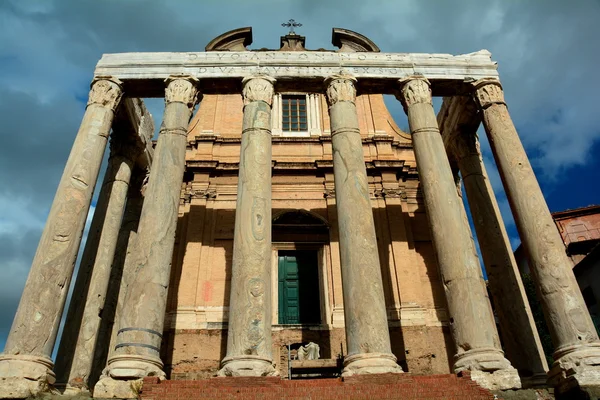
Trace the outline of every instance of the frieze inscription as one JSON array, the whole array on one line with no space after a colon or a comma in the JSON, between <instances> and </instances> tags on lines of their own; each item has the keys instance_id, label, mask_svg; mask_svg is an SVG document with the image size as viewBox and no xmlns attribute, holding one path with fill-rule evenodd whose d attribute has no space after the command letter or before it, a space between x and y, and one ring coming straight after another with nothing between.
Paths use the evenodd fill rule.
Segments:
<instances>
[{"instance_id":1,"label":"frieze inscription","mask_svg":"<svg viewBox=\"0 0 600 400\"><path fill-rule=\"evenodd\" d=\"M497 77L496 63L492 61L490 53L483 50L478 52L464 55L405 53L367 53L313 52L283 52L279 51L255 52L251 51L237 52L146 53L124 53L104 55L98 64L95 72L96 76L110 74L120 79L163 79L172 74L189 74L199 78L208 77L245 77L251 74L266 74L275 78L284 76L305 77L326 77L338 74L352 74L358 78L365 77L399 77L420 74L429 79L479 79L487 77Z\"/></svg>"}]
</instances>

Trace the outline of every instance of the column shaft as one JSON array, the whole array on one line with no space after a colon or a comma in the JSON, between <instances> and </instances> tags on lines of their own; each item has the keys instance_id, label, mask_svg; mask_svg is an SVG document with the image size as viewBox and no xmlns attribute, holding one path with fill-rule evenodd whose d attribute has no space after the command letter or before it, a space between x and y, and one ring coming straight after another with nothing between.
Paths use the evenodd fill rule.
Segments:
<instances>
[{"instance_id":1,"label":"column shaft","mask_svg":"<svg viewBox=\"0 0 600 400\"><path fill-rule=\"evenodd\" d=\"M117 240L126 203L128 190L135 157L139 152L132 143L128 145L125 137L117 137L114 133L111 142L111 153L105 178L95 211L100 214L98 224L95 215L92 224L94 237L88 237L79 273L87 282L82 292L74 292L67 317L57 358L57 371L59 375L59 381L66 382L70 387L86 389L96 351L99 329L102 319L106 317L104 313L106 295L108 288L112 265L117 244ZM129 132L118 132L122 136Z\"/></svg>"},{"instance_id":2,"label":"column shaft","mask_svg":"<svg viewBox=\"0 0 600 400\"><path fill-rule=\"evenodd\" d=\"M484 125L509 201L522 242L528 255L529 265L537 285L542 305L555 347L554 357L555 361L550 372L550 383L560 386L574 380L579 385L600 384L600 345L596 331L572 271L572 264L566 253L564 245L550 213L536 178L509 114L504 99L502 88L497 80L483 80L475 83L475 99L482 111Z\"/></svg>"},{"instance_id":3,"label":"column shaft","mask_svg":"<svg viewBox=\"0 0 600 400\"><path fill-rule=\"evenodd\" d=\"M25 397L35 394L54 382L51 356L81 239L92 197L116 108L122 96L121 82L108 78L100 78L93 82L86 111L57 190L29 275L4 351L0 358L0 398Z\"/></svg>"},{"instance_id":4,"label":"column shaft","mask_svg":"<svg viewBox=\"0 0 600 400\"><path fill-rule=\"evenodd\" d=\"M98 347L103 350L94 361L93 369L90 379L90 386L95 383L103 370L107 365L107 359L111 358L115 349L119 327L119 321L129 284L133 281L136 265L132 262L137 254L137 235L143 204L145 188L144 183L148 174L148 170L135 168L129 190L128 198L117 242L117 246L113 262L109 286L106 298L104 311L111 319L103 319L100 330Z\"/></svg>"},{"instance_id":5,"label":"column shaft","mask_svg":"<svg viewBox=\"0 0 600 400\"><path fill-rule=\"evenodd\" d=\"M265 76L254 76L243 79L244 113L237 194L229 312L227 351L226 357L222 361L221 376L255 376L276 375L272 360L271 307L271 107L273 95L273 79Z\"/></svg>"},{"instance_id":6,"label":"column shaft","mask_svg":"<svg viewBox=\"0 0 600 400\"><path fill-rule=\"evenodd\" d=\"M462 203L458 195L450 166L434 113L429 82L422 78L414 77L400 81L401 89L399 96L407 113L425 206L447 300L451 332L456 346L454 365L454 371L471 370L473 378L483 386L492 389L504 389L521 387L517 372L504 357L500 347L500 343L478 259Z\"/></svg>"},{"instance_id":7,"label":"column shaft","mask_svg":"<svg viewBox=\"0 0 600 400\"><path fill-rule=\"evenodd\" d=\"M496 200L486 172L476 134L466 135L457 135L454 139L455 154L462 177L482 256L488 276L490 291L494 299L504 345L508 357L522 377L528 377L532 384L545 384L548 367L531 311Z\"/></svg>"},{"instance_id":8,"label":"column shaft","mask_svg":"<svg viewBox=\"0 0 600 400\"><path fill-rule=\"evenodd\" d=\"M133 260L135 272L126 292L114 352L108 360L107 377L100 380L94 389L94 397L115 397L132 398L137 396L137 386L131 383L149 375L164 377L163 364L160 358L160 353L168 288L178 215L178 209L184 170L187 139L187 127L194 107L197 101L197 92L194 78L187 76L174 76L167 79L167 88L165 94L165 112L156 148L138 231L135 256Z\"/></svg>"},{"instance_id":9,"label":"column shaft","mask_svg":"<svg viewBox=\"0 0 600 400\"><path fill-rule=\"evenodd\" d=\"M331 122L335 192L338 220L346 335L348 354L344 361L344 375L371 373L402 372L391 349L382 279L372 207L370 200L366 170L355 102L356 98L355 78L348 76L333 76L327 80L327 97Z\"/></svg>"}]
</instances>

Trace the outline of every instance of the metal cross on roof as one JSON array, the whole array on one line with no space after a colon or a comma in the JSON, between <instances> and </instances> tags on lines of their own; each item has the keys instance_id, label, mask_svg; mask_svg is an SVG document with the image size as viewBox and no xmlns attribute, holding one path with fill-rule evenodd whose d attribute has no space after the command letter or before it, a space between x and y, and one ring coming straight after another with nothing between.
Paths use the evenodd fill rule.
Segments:
<instances>
[{"instance_id":1,"label":"metal cross on roof","mask_svg":"<svg viewBox=\"0 0 600 400\"><path fill-rule=\"evenodd\" d=\"M281 25L284 27L289 27L290 29L289 35L295 35L294 27L301 27L302 25L301 23L297 23L294 19L290 19L287 23L282 23Z\"/></svg>"}]
</instances>

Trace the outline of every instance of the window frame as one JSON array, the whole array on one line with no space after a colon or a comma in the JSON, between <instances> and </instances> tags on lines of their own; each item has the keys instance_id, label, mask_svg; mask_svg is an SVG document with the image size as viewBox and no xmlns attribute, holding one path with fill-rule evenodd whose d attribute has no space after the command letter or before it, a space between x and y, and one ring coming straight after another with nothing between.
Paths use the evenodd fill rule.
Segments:
<instances>
[{"instance_id":1,"label":"window frame","mask_svg":"<svg viewBox=\"0 0 600 400\"><path fill-rule=\"evenodd\" d=\"M321 95L317 93L284 92L274 94L272 113L272 132L273 136L293 137L304 137L319 136L322 134L321 123ZM284 130L283 116L284 100L286 96L293 97L305 97L305 103L306 130L298 128L297 130ZM301 116L298 115L298 122L300 120ZM300 110L298 109L298 114Z\"/></svg>"}]
</instances>

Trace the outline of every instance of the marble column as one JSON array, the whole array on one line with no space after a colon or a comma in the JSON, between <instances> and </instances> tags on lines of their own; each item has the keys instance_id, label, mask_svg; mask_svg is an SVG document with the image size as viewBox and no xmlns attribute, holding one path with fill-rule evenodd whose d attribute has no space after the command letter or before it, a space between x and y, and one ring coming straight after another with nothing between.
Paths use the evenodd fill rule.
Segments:
<instances>
[{"instance_id":1,"label":"marble column","mask_svg":"<svg viewBox=\"0 0 600 400\"><path fill-rule=\"evenodd\" d=\"M515 220L522 242L528 256L529 266L537 286L542 306L555 348L553 364L549 373L549 383L565 391L572 386L600 386L600 342L572 270L572 263L566 253L564 244L551 216L543 195L508 111L500 82L494 79L485 79L474 83L476 101L481 110L484 125Z\"/></svg>"},{"instance_id":2,"label":"marble column","mask_svg":"<svg viewBox=\"0 0 600 400\"><path fill-rule=\"evenodd\" d=\"M102 342L97 345L104 350L98 353L93 365L92 372L89 379L90 385L95 384L115 350L120 317L122 315L123 305L129 284L134 280L136 265L132 262L137 254L137 235L144 199L143 195L146 191L149 172L149 168L136 167L133 172L129 190L127 202L117 242L117 246L111 269L111 275L103 312L107 313L107 320L103 319L100 329L99 338Z\"/></svg>"},{"instance_id":3,"label":"marble column","mask_svg":"<svg viewBox=\"0 0 600 400\"><path fill-rule=\"evenodd\" d=\"M520 275L504 225L482 158L477 137L473 135L469 137L460 136L456 142L458 166L461 173L483 260L488 275L489 287L495 302L500 327L507 354L523 378L527 378L529 383L535 385L545 385L548 366Z\"/></svg>"},{"instance_id":4,"label":"marble column","mask_svg":"<svg viewBox=\"0 0 600 400\"><path fill-rule=\"evenodd\" d=\"M523 386L546 385L548 366L523 285L499 208L484 164L476 131L481 121L476 105L472 98L464 96L445 99L438 120L450 160L457 165L463 180L466 194L483 260L487 272L490 292L493 298L500 328L500 335L507 357L519 372Z\"/></svg>"},{"instance_id":5,"label":"marble column","mask_svg":"<svg viewBox=\"0 0 600 400\"><path fill-rule=\"evenodd\" d=\"M335 192L337 208L346 336L348 353L344 360L343 376L349 376L354 374L403 372L391 350L382 279L372 207L370 200L365 163L356 107L356 79L347 75L335 75L326 80L327 88L326 92L331 123Z\"/></svg>"},{"instance_id":6,"label":"marble column","mask_svg":"<svg viewBox=\"0 0 600 400\"><path fill-rule=\"evenodd\" d=\"M68 388L87 391L98 339L99 328L104 316L105 302L112 266L132 172L136 158L140 155L143 149L126 130L112 133L110 146L111 150L107 169L81 263L80 269L57 356L56 370L59 382L67 382Z\"/></svg>"},{"instance_id":7,"label":"marble column","mask_svg":"<svg viewBox=\"0 0 600 400\"><path fill-rule=\"evenodd\" d=\"M25 398L45 390L55 382L51 357L84 227L115 112L122 96L121 82L110 77L98 77L93 80L86 110L60 182L43 232L38 246L18 309L3 352L0 356L0 398Z\"/></svg>"},{"instance_id":8,"label":"marble column","mask_svg":"<svg viewBox=\"0 0 600 400\"><path fill-rule=\"evenodd\" d=\"M271 302L271 146L271 110L275 80L267 76L259 75L244 78L242 82L244 107L235 222L228 329L227 352L221 364L220 376L265 376L277 374L273 364L271 322L272 317Z\"/></svg>"},{"instance_id":9,"label":"marble column","mask_svg":"<svg viewBox=\"0 0 600 400\"><path fill-rule=\"evenodd\" d=\"M491 389L504 389L517 388L521 386L517 372L503 354L479 263L462 202L459 198L433 108L429 82L421 77L409 77L399 81L400 89L398 96L408 116L418 171L431 233L447 301L451 332L456 348L454 367L455 372L470 370L472 378L484 387Z\"/></svg>"},{"instance_id":10,"label":"marble column","mask_svg":"<svg viewBox=\"0 0 600 400\"><path fill-rule=\"evenodd\" d=\"M171 76L166 80L165 109L141 215L136 244L136 253L132 262L134 270L132 279L125 294L115 349L111 355L104 375L94 387L94 397L105 398L137 398L143 376L165 377L160 353L167 297L182 181L184 173L188 123L198 99L195 78L188 76Z\"/></svg>"}]
</instances>

